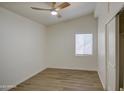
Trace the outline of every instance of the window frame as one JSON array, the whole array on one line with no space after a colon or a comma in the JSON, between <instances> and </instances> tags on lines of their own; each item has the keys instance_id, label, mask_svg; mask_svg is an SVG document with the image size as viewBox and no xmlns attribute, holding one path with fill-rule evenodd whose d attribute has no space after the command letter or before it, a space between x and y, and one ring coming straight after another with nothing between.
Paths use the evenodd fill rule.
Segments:
<instances>
[{"instance_id":1,"label":"window frame","mask_svg":"<svg viewBox=\"0 0 124 93\"><path fill-rule=\"evenodd\" d=\"M92 56L93 54L93 46L94 42L93 41L94 41L94 37L93 33L76 33L74 34L75 44L74 42L75 50L75 56ZM92 50L92 54L76 54L76 35L78 34L92 34Z\"/></svg>"}]
</instances>

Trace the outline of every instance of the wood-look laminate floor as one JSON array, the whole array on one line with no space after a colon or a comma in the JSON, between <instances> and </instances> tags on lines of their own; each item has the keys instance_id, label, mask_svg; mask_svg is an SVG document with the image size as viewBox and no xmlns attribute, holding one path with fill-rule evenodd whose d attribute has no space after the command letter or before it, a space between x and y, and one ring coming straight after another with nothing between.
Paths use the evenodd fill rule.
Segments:
<instances>
[{"instance_id":1,"label":"wood-look laminate floor","mask_svg":"<svg viewBox=\"0 0 124 93\"><path fill-rule=\"evenodd\" d=\"M24 82L20 84L15 88L14 88L10 90L19 91L95 91L99 90L97 91L102 91L103 89L103 87L102 86L99 78L97 72L93 71L74 70L65 69L61 69L47 68L47 69L38 74Z\"/></svg>"}]
</instances>

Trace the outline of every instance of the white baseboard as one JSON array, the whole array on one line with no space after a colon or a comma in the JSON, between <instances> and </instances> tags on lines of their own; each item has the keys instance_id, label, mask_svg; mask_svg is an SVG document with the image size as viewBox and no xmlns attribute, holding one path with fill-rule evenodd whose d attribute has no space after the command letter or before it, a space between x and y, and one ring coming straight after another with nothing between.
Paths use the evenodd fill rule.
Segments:
<instances>
[{"instance_id":1,"label":"white baseboard","mask_svg":"<svg viewBox=\"0 0 124 93\"><path fill-rule=\"evenodd\" d=\"M7 85L9 86L3 86L3 88L0 88L0 91L7 91L11 89L12 88L16 87L16 85L10 85L12 86Z\"/></svg>"},{"instance_id":2,"label":"white baseboard","mask_svg":"<svg viewBox=\"0 0 124 93\"><path fill-rule=\"evenodd\" d=\"M93 69L87 69L79 68L75 68L63 67L54 67L50 66L47 68L51 68L60 69L67 69L78 70L91 71L96 71L97 73L97 70Z\"/></svg>"},{"instance_id":3,"label":"white baseboard","mask_svg":"<svg viewBox=\"0 0 124 93\"><path fill-rule=\"evenodd\" d=\"M106 90L105 85L102 80L100 76L100 74L98 70L98 75L99 77L104 90Z\"/></svg>"}]
</instances>

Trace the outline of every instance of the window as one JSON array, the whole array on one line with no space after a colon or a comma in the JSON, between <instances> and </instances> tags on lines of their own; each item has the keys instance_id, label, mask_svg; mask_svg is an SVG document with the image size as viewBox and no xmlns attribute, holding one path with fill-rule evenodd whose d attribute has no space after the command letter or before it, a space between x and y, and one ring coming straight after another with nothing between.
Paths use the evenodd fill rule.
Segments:
<instances>
[{"instance_id":1,"label":"window","mask_svg":"<svg viewBox=\"0 0 124 93\"><path fill-rule=\"evenodd\" d=\"M91 34L76 34L75 37L75 51L76 55L92 55L93 39L93 35Z\"/></svg>"}]
</instances>

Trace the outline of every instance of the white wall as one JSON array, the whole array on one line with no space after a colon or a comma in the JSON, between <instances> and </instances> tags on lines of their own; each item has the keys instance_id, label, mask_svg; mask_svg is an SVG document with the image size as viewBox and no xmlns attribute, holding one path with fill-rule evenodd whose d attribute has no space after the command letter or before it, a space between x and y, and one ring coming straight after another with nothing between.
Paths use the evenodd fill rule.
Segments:
<instances>
[{"instance_id":1,"label":"white wall","mask_svg":"<svg viewBox=\"0 0 124 93\"><path fill-rule=\"evenodd\" d=\"M0 90L5 90L11 88L27 79L46 68L46 67L75 69L92 70L97 70L97 23L95 19L94 20L93 15L90 15L78 18L71 21L65 22L52 26L48 27L47 32L46 34L46 27L40 24L34 22L24 17L18 15L5 9L1 8L0 9ZM91 56L86 56L76 57L75 54L75 37L74 39L75 33L93 33L93 38L94 36L93 43L93 55Z\"/></svg>"},{"instance_id":2,"label":"white wall","mask_svg":"<svg viewBox=\"0 0 124 93\"><path fill-rule=\"evenodd\" d=\"M113 17L117 14L122 7L123 7L124 3L120 2L122 3L112 3L114 2L109 3L109 8L108 6L108 2L104 2L106 3L98 3L96 7L95 16L99 17L98 18L98 72L104 88L105 89L107 88L106 83L107 83L106 76L106 67L107 69L106 64L107 60L106 62L106 55L107 57L106 52L106 25L112 18Z\"/></svg>"},{"instance_id":3,"label":"white wall","mask_svg":"<svg viewBox=\"0 0 124 93\"><path fill-rule=\"evenodd\" d=\"M47 55L45 56L49 57L47 59L48 67L57 68L75 69L92 70L97 70L97 22L94 18L92 14L91 15L87 15L70 21L65 22L51 26L48 27L47 32ZM93 55L91 56L75 56L75 33L92 33L94 38L93 41Z\"/></svg>"},{"instance_id":4,"label":"white wall","mask_svg":"<svg viewBox=\"0 0 124 93\"><path fill-rule=\"evenodd\" d=\"M5 9L1 8L0 9L0 57L0 87L2 87L1 85L10 85L8 88L17 84L27 79L33 75L37 73L46 68L45 59L45 37L45 28L43 25L39 24L38 24L23 17L9 11ZM3 90L5 88L0 88L0 90Z\"/></svg>"}]
</instances>

